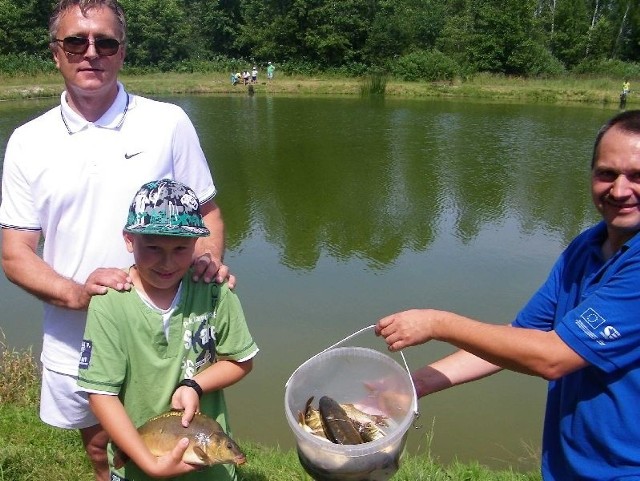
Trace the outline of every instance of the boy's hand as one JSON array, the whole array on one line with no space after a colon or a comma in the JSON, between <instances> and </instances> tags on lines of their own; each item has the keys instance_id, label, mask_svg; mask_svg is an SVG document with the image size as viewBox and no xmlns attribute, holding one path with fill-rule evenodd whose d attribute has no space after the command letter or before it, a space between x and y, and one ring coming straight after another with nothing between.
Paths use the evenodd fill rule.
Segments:
<instances>
[{"instance_id":1,"label":"boy's hand","mask_svg":"<svg viewBox=\"0 0 640 481\"><path fill-rule=\"evenodd\" d=\"M181 461L184 454L189 445L189 440L186 438L181 438L171 452L157 458L156 465L153 470L153 473L147 473L155 477L162 477L162 478L178 476L190 472L196 471L198 467Z\"/></svg>"},{"instance_id":2,"label":"boy's hand","mask_svg":"<svg viewBox=\"0 0 640 481\"><path fill-rule=\"evenodd\" d=\"M186 386L181 386L177 388L172 397L171 404L172 409L181 410L183 411L182 424L185 428L188 427L196 412L199 412L199 396L193 388Z\"/></svg>"}]
</instances>

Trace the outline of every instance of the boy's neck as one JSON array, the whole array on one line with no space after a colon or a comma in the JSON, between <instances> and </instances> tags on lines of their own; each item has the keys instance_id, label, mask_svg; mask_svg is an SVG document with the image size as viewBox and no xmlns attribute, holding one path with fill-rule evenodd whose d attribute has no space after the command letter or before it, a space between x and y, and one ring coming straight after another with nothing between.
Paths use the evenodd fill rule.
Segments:
<instances>
[{"instance_id":1,"label":"boy's neck","mask_svg":"<svg viewBox=\"0 0 640 481\"><path fill-rule=\"evenodd\" d=\"M170 308L180 287L181 281L170 287L164 288L158 288L149 284L142 279L134 264L130 269L130 275L133 281L133 285L137 292L141 294L145 297L154 305L160 309L165 310Z\"/></svg>"}]
</instances>

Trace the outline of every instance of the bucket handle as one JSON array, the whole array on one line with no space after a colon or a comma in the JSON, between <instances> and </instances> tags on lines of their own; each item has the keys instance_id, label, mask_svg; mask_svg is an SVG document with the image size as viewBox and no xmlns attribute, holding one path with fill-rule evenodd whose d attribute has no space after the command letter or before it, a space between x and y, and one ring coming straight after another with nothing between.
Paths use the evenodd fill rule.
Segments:
<instances>
[{"instance_id":1,"label":"bucket handle","mask_svg":"<svg viewBox=\"0 0 640 481\"><path fill-rule=\"evenodd\" d=\"M291 375L285 384L285 388L289 384L290 380L301 367L311 361L315 358L328 351L343 344L343 343L367 330L375 328L375 325L370 325L360 329L321 351L310 358L297 368ZM412 386L413 397L412 404L413 411L416 417L419 417L417 393L413 379L405 357L402 351L398 351L402 359L405 368L409 375L409 379Z\"/></svg>"}]
</instances>

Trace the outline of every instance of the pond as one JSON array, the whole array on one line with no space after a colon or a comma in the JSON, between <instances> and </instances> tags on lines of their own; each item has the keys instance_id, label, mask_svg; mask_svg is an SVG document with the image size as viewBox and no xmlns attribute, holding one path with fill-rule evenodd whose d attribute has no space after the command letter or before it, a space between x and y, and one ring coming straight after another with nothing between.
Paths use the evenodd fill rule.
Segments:
<instances>
[{"instance_id":1,"label":"pond","mask_svg":"<svg viewBox=\"0 0 640 481\"><path fill-rule=\"evenodd\" d=\"M284 416L284 389L291 372L314 354L392 312L417 307L442 308L492 323L507 324L545 278L553 262L571 238L598 219L588 193L591 147L598 128L616 111L599 107L478 103L464 101L299 97L232 96L163 97L182 106L193 120L214 174L227 232L226 261L238 278L238 292L253 334L262 350L249 377L227 391L234 436L285 448L296 446ZM504 371L494 377L423 398L419 404L421 415L409 436L408 448L443 462L476 460L493 467L536 468L538 460L546 386L543 380ZM0 324L10 346L41 348L40 303L1 278L0 285ZM0 103L0 155L13 128L56 103L52 100ZM450 346L435 342L406 350L407 364L413 369L453 351ZM384 344L368 330L348 342L386 352Z\"/></svg>"}]
</instances>

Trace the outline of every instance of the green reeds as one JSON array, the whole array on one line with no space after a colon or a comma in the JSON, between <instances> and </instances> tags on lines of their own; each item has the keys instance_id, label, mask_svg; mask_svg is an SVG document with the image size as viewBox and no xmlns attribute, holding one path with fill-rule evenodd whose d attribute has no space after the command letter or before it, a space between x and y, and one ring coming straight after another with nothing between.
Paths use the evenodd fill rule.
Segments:
<instances>
[{"instance_id":1,"label":"green reeds","mask_svg":"<svg viewBox=\"0 0 640 481\"><path fill-rule=\"evenodd\" d=\"M365 77L362 81L360 87L360 95L364 97L365 96L378 96L382 97L385 95L387 82L387 75L382 72L373 72Z\"/></svg>"}]
</instances>

